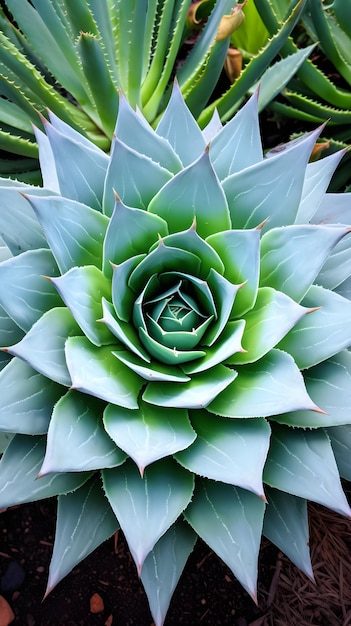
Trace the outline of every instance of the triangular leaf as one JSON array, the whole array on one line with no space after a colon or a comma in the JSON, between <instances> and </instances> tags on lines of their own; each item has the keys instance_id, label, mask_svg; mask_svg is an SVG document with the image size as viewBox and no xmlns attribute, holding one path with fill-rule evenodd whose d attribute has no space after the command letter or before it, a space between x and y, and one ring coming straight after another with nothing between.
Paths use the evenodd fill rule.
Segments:
<instances>
[{"instance_id":1,"label":"triangular leaf","mask_svg":"<svg viewBox=\"0 0 351 626\"><path fill-rule=\"evenodd\" d=\"M309 539L309 533L307 507L307 501L287 493L273 489L268 488L266 493L268 501L265 513L263 529L263 534L290 558L291 561L311 579L314 580L312 567L308 543Z\"/></svg>"},{"instance_id":2,"label":"triangular leaf","mask_svg":"<svg viewBox=\"0 0 351 626\"><path fill-rule=\"evenodd\" d=\"M164 622L171 598L184 568L188 557L193 549L196 539L196 535L188 525L181 521L177 521L160 539L146 558L143 565L141 573L141 580L147 595L152 615L156 626L162 626Z\"/></svg>"},{"instance_id":3,"label":"triangular leaf","mask_svg":"<svg viewBox=\"0 0 351 626\"><path fill-rule=\"evenodd\" d=\"M170 459L163 459L147 468L142 479L134 463L128 462L118 468L103 471L104 489L126 538L139 573L146 557L161 537L177 519L190 502L193 490L193 478L191 474L182 468L174 461Z\"/></svg>"},{"instance_id":4,"label":"triangular leaf","mask_svg":"<svg viewBox=\"0 0 351 626\"><path fill-rule=\"evenodd\" d=\"M14 357L0 373L1 394L0 399L0 429L17 433L34 435L46 433L48 428L53 408L65 389L32 369L24 360Z\"/></svg>"},{"instance_id":5,"label":"triangular leaf","mask_svg":"<svg viewBox=\"0 0 351 626\"><path fill-rule=\"evenodd\" d=\"M64 349L67 338L73 336L82 334L77 324L68 309L61 307L48 310L33 326L20 342L8 348L9 353L24 360L32 367L36 370L52 380L66 386L70 386L71 379L67 368Z\"/></svg>"},{"instance_id":6,"label":"triangular leaf","mask_svg":"<svg viewBox=\"0 0 351 626\"><path fill-rule=\"evenodd\" d=\"M110 347L97 347L92 345L86 337L71 337L65 344L67 364L72 380L72 388L104 400L133 410L138 407L137 397L144 381L112 355Z\"/></svg>"},{"instance_id":7,"label":"triangular leaf","mask_svg":"<svg viewBox=\"0 0 351 626\"><path fill-rule=\"evenodd\" d=\"M41 316L46 311L56 306L60 306L62 302L55 289L45 277L59 274L56 263L51 252L47 249L29 250L0 264L0 303L10 316L23 330L28 331L31 327Z\"/></svg>"},{"instance_id":8,"label":"triangular leaf","mask_svg":"<svg viewBox=\"0 0 351 626\"><path fill-rule=\"evenodd\" d=\"M198 485L191 503L183 515L198 534L228 566L248 593L256 600L257 564L265 506L263 500L246 490L208 480L202 480Z\"/></svg>"},{"instance_id":9,"label":"triangular leaf","mask_svg":"<svg viewBox=\"0 0 351 626\"><path fill-rule=\"evenodd\" d=\"M262 473L269 446L270 434L270 428L267 422L262 418L257 418L254 422L243 420L230 420L209 414L205 411L192 411L190 415L192 423L197 434L197 438L191 446L175 455L176 459L187 469L201 476L237 486L252 491L264 499L262 480Z\"/></svg>"},{"instance_id":10,"label":"triangular leaf","mask_svg":"<svg viewBox=\"0 0 351 626\"><path fill-rule=\"evenodd\" d=\"M341 486L339 474L329 439L324 430L305 431L276 425L273 430L271 445L264 473L264 481L269 485L280 490L321 504L343 515L351 517L351 511Z\"/></svg>"},{"instance_id":11,"label":"triangular leaf","mask_svg":"<svg viewBox=\"0 0 351 626\"><path fill-rule=\"evenodd\" d=\"M40 472L40 476L55 472L79 472L117 466L124 462L126 455L118 449L103 428L102 419L104 404L96 399L71 390L59 400L55 407L51 418L48 432L46 453Z\"/></svg>"},{"instance_id":12,"label":"triangular leaf","mask_svg":"<svg viewBox=\"0 0 351 626\"><path fill-rule=\"evenodd\" d=\"M118 530L119 525L104 494L98 478L93 478L72 493L59 496L55 540L49 573L46 595L78 564L114 533Z\"/></svg>"},{"instance_id":13,"label":"triangular leaf","mask_svg":"<svg viewBox=\"0 0 351 626\"><path fill-rule=\"evenodd\" d=\"M321 362L351 345L351 331L350 326L351 302L335 293L318 286L312 286L301 303L307 307L322 307L309 315L305 316L286 336L280 343L278 347L290 353L294 358L300 369L308 368Z\"/></svg>"},{"instance_id":14,"label":"triangular leaf","mask_svg":"<svg viewBox=\"0 0 351 626\"><path fill-rule=\"evenodd\" d=\"M326 226L309 225L293 226L282 228L275 228L264 234L261 241L261 251L260 284L269 286L282 291L299 302L311 286L333 248L348 231L346 227L334 228ZM309 253L313 249L313 256Z\"/></svg>"},{"instance_id":15,"label":"triangular leaf","mask_svg":"<svg viewBox=\"0 0 351 626\"><path fill-rule=\"evenodd\" d=\"M165 219L168 224L170 233L188 229L196 217L196 226L198 234L203 238L215 232L230 229L231 226L227 202L217 177L211 165L207 150L194 163L184 169L170 180L154 197L149 204L148 210Z\"/></svg>"},{"instance_id":16,"label":"triangular leaf","mask_svg":"<svg viewBox=\"0 0 351 626\"><path fill-rule=\"evenodd\" d=\"M131 411L109 404L104 413L104 426L111 439L134 460L142 475L146 466L153 462L170 455L191 445L196 438L196 434L192 428L186 409L168 409L152 406L140 401L139 409Z\"/></svg>"},{"instance_id":17,"label":"triangular leaf","mask_svg":"<svg viewBox=\"0 0 351 626\"><path fill-rule=\"evenodd\" d=\"M212 413L228 417L265 417L299 409L316 409L316 406L307 394L301 373L290 355L282 351L273 349L263 358L253 364L237 367L238 376L235 381L226 388L207 408Z\"/></svg>"},{"instance_id":18,"label":"triangular leaf","mask_svg":"<svg viewBox=\"0 0 351 626\"><path fill-rule=\"evenodd\" d=\"M47 240L54 255L61 272L63 273L76 266L85 265L97 265L101 268L102 251L104 236L108 223L108 219L100 213L83 204L61 197L48 197L40 198L32 196L26 196L33 208L45 233Z\"/></svg>"},{"instance_id":19,"label":"triangular leaf","mask_svg":"<svg viewBox=\"0 0 351 626\"><path fill-rule=\"evenodd\" d=\"M83 485L89 478L91 474L83 472L67 474L55 474L37 479L39 470L44 457L46 436L15 435L6 450L0 462L0 507L4 508L26 502L31 502L60 494L65 494L73 491Z\"/></svg>"}]
</instances>

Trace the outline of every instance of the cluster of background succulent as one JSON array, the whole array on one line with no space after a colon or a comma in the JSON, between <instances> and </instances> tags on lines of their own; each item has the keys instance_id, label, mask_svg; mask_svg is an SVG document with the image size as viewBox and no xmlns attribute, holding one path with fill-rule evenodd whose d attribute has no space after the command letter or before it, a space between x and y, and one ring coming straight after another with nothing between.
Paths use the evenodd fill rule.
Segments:
<instances>
[{"instance_id":1,"label":"cluster of background succulent","mask_svg":"<svg viewBox=\"0 0 351 626\"><path fill-rule=\"evenodd\" d=\"M351 517L339 477L351 479L350 358L351 193L327 193L329 183L345 152L332 149L326 157L310 162L321 127L265 154L260 137L258 113L268 105L280 116L287 107L276 96L284 86L290 114L310 123L325 118L326 106L313 104L316 115L307 115L312 100L306 86L312 76L343 100L346 119L348 91L337 88L307 58L312 48L297 49L288 36L297 24L311 35L334 32L333 42L350 35L340 2L328 14L317 0L288 3L282 16L282 3L257 0L253 20L265 20L264 48L251 52L230 31L219 37L222 17L234 4L204 0L193 5L193 24L203 26L189 54L177 70L181 48L193 26L189 20L190 1L154 2L35 0L31 3L9 0L1 6L1 135L3 148L24 158L4 159L0 193L0 367L0 423L4 453L0 463L0 507L58 495L58 522L47 591L118 527L122 528L143 583L156 626L163 624L174 589L198 534L226 562L251 596L256 599L257 558L262 533L283 550L309 577L313 577L308 548L308 499ZM243 48L243 71L223 95L213 96L230 44ZM326 52L347 81L349 61L324 37ZM301 114L293 107L292 87L301 89ZM242 107L238 108L260 81L261 86ZM267 68L280 50L284 59ZM348 183L342 170L336 186ZM237 6L230 20L247 7Z\"/></svg>"}]
</instances>

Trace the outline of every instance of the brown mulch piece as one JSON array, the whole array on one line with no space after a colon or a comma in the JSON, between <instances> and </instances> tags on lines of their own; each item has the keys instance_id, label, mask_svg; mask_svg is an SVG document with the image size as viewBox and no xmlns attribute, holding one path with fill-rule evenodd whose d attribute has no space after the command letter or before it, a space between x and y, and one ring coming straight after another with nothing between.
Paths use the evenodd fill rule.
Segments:
<instances>
[{"instance_id":1,"label":"brown mulch piece","mask_svg":"<svg viewBox=\"0 0 351 626\"><path fill-rule=\"evenodd\" d=\"M351 626L351 520L346 519L337 514L322 507L310 504L309 509L311 559L315 578L315 585L283 555L279 553L275 570L276 575L274 597L263 599L260 605L270 605L267 612L262 618L251 622L249 626L309 626L313 625L332 626Z\"/></svg>"}]
</instances>

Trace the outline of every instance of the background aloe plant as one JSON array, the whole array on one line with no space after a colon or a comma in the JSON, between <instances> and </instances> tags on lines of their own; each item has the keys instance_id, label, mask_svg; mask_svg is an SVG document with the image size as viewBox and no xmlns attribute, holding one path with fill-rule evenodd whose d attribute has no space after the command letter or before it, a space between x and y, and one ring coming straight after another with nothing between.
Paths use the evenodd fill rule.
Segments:
<instances>
[{"instance_id":1,"label":"background aloe plant","mask_svg":"<svg viewBox=\"0 0 351 626\"><path fill-rule=\"evenodd\" d=\"M204 111L219 78L227 52L231 31L237 24L236 16L241 10L234 0L204 0L195 5L194 22L200 22L201 32L185 58L181 48L190 31L189 12L193 6L190 0L135 0L128 2L117 0L44 0L3 0L0 15L0 147L5 153L0 162L0 173L27 182L40 184L36 145L32 124L42 127L37 112L46 117L49 109L105 151L109 151L118 107L118 91L120 87L132 106L138 106L149 121L155 122L166 106L175 73L188 106L196 117L203 116L203 125L212 113L213 107ZM294 2L266 47L250 61L250 65L237 82L217 103L221 117L228 119L242 103L249 88L259 80L286 40L300 14L305 0ZM261 95L262 107L283 87L309 53L308 48L285 60L280 72L269 75ZM224 32L220 27L223 19L230 28Z\"/></svg>"},{"instance_id":2,"label":"background aloe plant","mask_svg":"<svg viewBox=\"0 0 351 626\"><path fill-rule=\"evenodd\" d=\"M280 97L269 103L268 108L278 115L277 119L292 118L301 122L308 128L318 123L329 121L323 136L331 143L327 152L331 153L349 146L351 137L351 37L349 24L345 17L345 10L349 9L348 4L337 0L325 4L320 0L308 0L304 7L300 20L292 38L287 40L281 50L281 56L290 55L297 51L301 41L317 44L313 60L305 59L299 68L296 74L280 92ZM256 7L271 37L276 32L289 5L289 0L278 2L274 0L255 0ZM345 155L330 188L336 190L350 186L351 182L349 173L350 165L350 152Z\"/></svg>"},{"instance_id":3,"label":"background aloe plant","mask_svg":"<svg viewBox=\"0 0 351 626\"><path fill-rule=\"evenodd\" d=\"M350 194L325 194L328 182L342 154L334 154L316 163L307 163L320 129L263 157L258 124L256 93L224 128L216 115L201 132L175 84L170 102L155 131L122 97L110 156L54 115L36 132L44 184L42 188L2 179L0 193L0 231L3 242L0 270L0 343L3 347L0 377L0 430L10 439L0 463L0 507L58 495L58 518L47 593L80 561L119 527L123 530L143 583L156 626L163 624L171 596L198 534L225 561L252 598L256 599L257 560L262 532L285 552L312 579L313 575L308 549L307 500L312 500L350 517L351 512L342 489L340 475L350 480L350 301L351 250L350 241Z\"/></svg>"}]
</instances>

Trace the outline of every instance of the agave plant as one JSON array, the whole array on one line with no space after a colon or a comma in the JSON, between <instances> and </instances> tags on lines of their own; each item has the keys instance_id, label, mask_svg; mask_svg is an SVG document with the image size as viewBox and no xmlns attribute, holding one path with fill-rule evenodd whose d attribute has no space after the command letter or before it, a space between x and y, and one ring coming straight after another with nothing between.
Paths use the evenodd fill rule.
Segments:
<instances>
[{"instance_id":1,"label":"agave plant","mask_svg":"<svg viewBox=\"0 0 351 626\"><path fill-rule=\"evenodd\" d=\"M213 114L206 107L223 68L231 33L240 25L241 5L234 0L202 0L194 4L189 0L76 0L4 0L0 7L0 148L4 153L0 163L0 173L27 182L40 184L37 147L32 126L40 124L38 112L46 117L49 109L105 151L109 152L118 106L118 94L121 89L133 107L138 105L149 122L156 124L168 101L175 73L187 104L197 118L204 112L205 117ZM228 119L241 104L249 88L258 81L279 51L300 16L305 0L294 0L292 8L282 20L276 33L261 52L253 58L233 89L224 94L219 109L222 117ZM283 87L309 53L308 49L296 52L286 59L280 73L270 74L262 106ZM185 56L181 49L194 25L200 27L200 33Z\"/></svg>"},{"instance_id":2,"label":"agave plant","mask_svg":"<svg viewBox=\"0 0 351 626\"><path fill-rule=\"evenodd\" d=\"M198 535L226 562L248 593L256 600L257 561L262 533L283 550L310 578L314 578L308 550L307 500L312 500L350 517L351 513L339 477L351 478L349 457L351 450L350 402L351 344L349 287L351 271L350 196L324 193L341 154L307 163L320 129L263 157L258 122L256 93L225 127L216 115L202 132L175 85L170 102L155 131L122 96L110 157L51 113L44 132L36 130L44 183L43 189L3 179L0 191L0 231L3 242L0 281L2 368L0 375L0 429L10 439L0 463L0 508L57 495L58 517L47 593L85 556L121 527L147 594L156 626L164 622L170 599Z\"/></svg>"}]
</instances>

